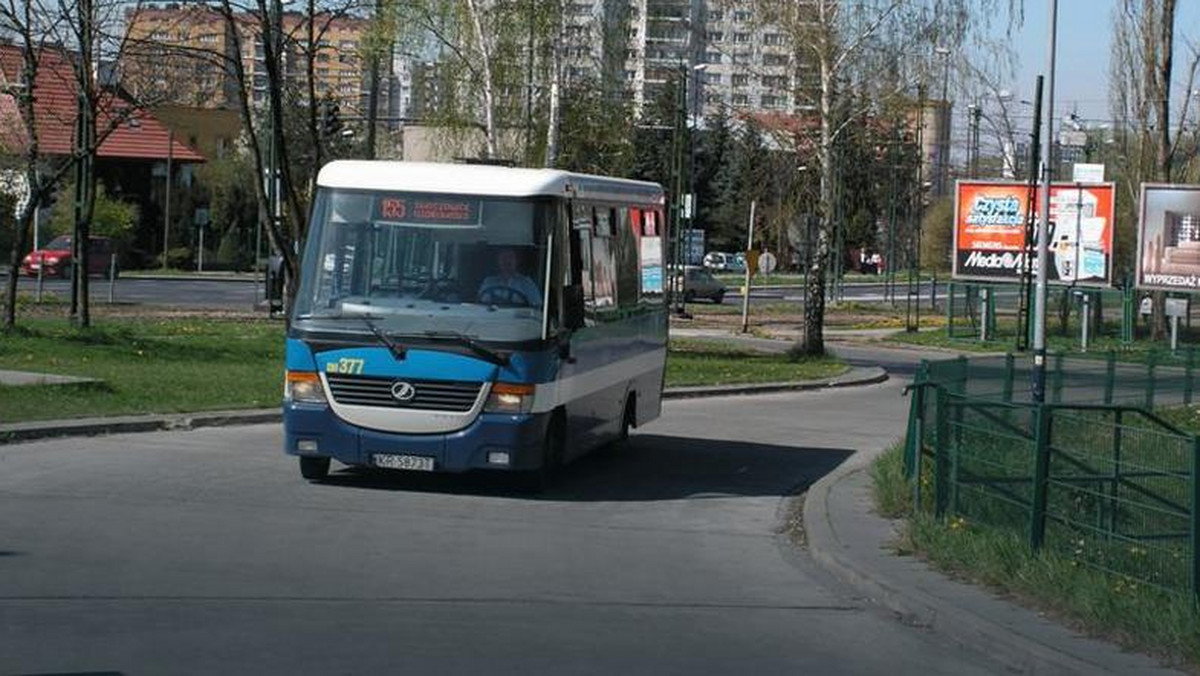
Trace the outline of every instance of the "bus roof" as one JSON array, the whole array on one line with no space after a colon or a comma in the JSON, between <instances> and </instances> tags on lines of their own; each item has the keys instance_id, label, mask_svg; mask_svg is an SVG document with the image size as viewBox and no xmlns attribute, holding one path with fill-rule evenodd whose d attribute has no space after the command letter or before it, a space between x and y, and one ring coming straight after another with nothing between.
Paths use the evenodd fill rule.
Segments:
<instances>
[{"instance_id":1,"label":"bus roof","mask_svg":"<svg viewBox=\"0 0 1200 676\"><path fill-rule=\"evenodd\" d=\"M327 163L318 174L317 186L335 188L500 196L504 197L569 196L584 199L627 202L657 206L663 204L663 189L655 183L582 174L550 169L513 168L488 165L386 161L340 160Z\"/></svg>"}]
</instances>

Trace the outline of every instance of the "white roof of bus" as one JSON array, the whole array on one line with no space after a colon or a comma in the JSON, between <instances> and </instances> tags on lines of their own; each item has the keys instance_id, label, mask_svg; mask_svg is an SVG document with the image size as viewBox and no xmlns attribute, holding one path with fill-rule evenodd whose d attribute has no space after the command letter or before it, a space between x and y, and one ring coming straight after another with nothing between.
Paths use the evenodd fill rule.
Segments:
<instances>
[{"instance_id":1,"label":"white roof of bus","mask_svg":"<svg viewBox=\"0 0 1200 676\"><path fill-rule=\"evenodd\" d=\"M580 198L613 199L658 205L663 201L663 189L656 183L572 173L559 170L514 168L486 165L389 161L340 160L328 163L319 172L317 184L324 187L369 190L484 195L509 197L562 196L572 192Z\"/></svg>"}]
</instances>

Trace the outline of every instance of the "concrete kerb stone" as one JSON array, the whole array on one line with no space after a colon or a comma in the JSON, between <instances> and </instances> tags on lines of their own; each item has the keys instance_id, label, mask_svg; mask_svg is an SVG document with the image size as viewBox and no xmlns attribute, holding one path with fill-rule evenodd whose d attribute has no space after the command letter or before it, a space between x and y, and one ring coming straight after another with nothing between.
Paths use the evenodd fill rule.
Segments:
<instances>
[{"instance_id":1,"label":"concrete kerb stone","mask_svg":"<svg viewBox=\"0 0 1200 676\"><path fill-rule=\"evenodd\" d=\"M157 414L44 421L0 425L0 445L54 437L75 436L93 436L111 434L173 430L186 430L207 427L273 423L282 421L282 411L278 408L233 410L161 415ZM664 398L671 399L741 395L847 387L880 383L889 378L885 370L877 368L854 368L835 378L804 381L701 387L666 388Z\"/></svg>"},{"instance_id":2,"label":"concrete kerb stone","mask_svg":"<svg viewBox=\"0 0 1200 676\"><path fill-rule=\"evenodd\" d=\"M1174 673L1146 656L1125 652L1115 645L1080 636L1040 614L999 598L985 589L947 578L916 557L901 557L889 550L889 543L897 534L893 523L873 512L867 468L885 449L855 452L844 464L812 485L803 498L803 516L806 544L812 559L863 597L895 614L905 624L926 628L1013 671L1025 673Z\"/></svg>"}]
</instances>

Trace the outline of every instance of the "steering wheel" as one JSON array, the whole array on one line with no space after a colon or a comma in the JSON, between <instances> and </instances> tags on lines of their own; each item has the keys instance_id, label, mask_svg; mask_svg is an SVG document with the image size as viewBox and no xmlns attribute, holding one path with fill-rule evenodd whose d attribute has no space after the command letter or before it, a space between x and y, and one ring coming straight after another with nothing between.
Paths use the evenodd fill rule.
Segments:
<instances>
[{"instance_id":1,"label":"steering wheel","mask_svg":"<svg viewBox=\"0 0 1200 676\"><path fill-rule=\"evenodd\" d=\"M532 304L527 295L517 289L506 286L496 285L492 285L481 289L478 296L481 301L496 305L515 306L531 306ZM503 300L495 296L502 296ZM484 300L489 298L490 296L491 300Z\"/></svg>"}]
</instances>

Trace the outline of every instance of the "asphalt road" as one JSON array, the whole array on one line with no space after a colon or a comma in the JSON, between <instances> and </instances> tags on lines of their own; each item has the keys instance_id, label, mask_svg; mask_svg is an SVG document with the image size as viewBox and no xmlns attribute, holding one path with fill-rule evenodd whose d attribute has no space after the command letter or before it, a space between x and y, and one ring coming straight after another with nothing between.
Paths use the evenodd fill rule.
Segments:
<instances>
[{"instance_id":1,"label":"asphalt road","mask_svg":"<svg viewBox=\"0 0 1200 676\"><path fill-rule=\"evenodd\" d=\"M132 303L197 309L201 308L250 310L261 297L261 286L243 281L172 279L140 279L119 277L113 287L113 300L117 303ZM94 303L102 304L108 301L110 281L93 276L90 280L90 294ZM70 293L70 281L61 279L44 279L43 290L62 298L68 298ZM21 277L18 290L33 295L36 289L36 279Z\"/></svg>"},{"instance_id":2,"label":"asphalt road","mask_svg":"<svg viewBox=\"0 0 1200 676\"><path fill-rule=\"evenodd\" d=\"M537 499L512 493L491 477L428 477L343 471L324 486L301 481L293 459L282 456L276 425L49 441L0 447L0 673L622 673L649 674L805 673L977 673L1000 668L927 632L904 624L829 581L781 532L789 500L857 449L887 443L901 434L905 409L899 379L885 385L828 392L669 402L662 419L637 432L630 447L588 458L568 468L555 488Z\"/></svg>"},{"instance_id":3,"label":"asphalt road","mask_svg":"<svg viewBox=\"0 0 1200 676\"><path fill-rule=\"evenodd\" d=\"M114 301L118 303L131 303L189 308L203 308L243 310L252 308L261 297L261 286L245 281L178 279L141 279L122 277L116 281L114 288ZM803 287L795 286L751 289L751 303L803 302ZM845 285L844 301L881 302L887 298L884 284L857 283ZM94 276L91 280L91 294L95 303L107 302L110 282ZM43 281L45 291L66 298L70 292L69 280L47 279ZM740 305L742 297L738 286L729 285L724 300L725 304ZM18 290L32 294L36 287L36 280L22 276ZM920 297L927 306L930 299L930 283L921 285ZM897 301L905 300L906 287L899 283L895 290ZM939 302L945 292L945 284L939 283ZM709 301L699 300L698 304L703 305Z\"/></svg>"}]
</instances>

